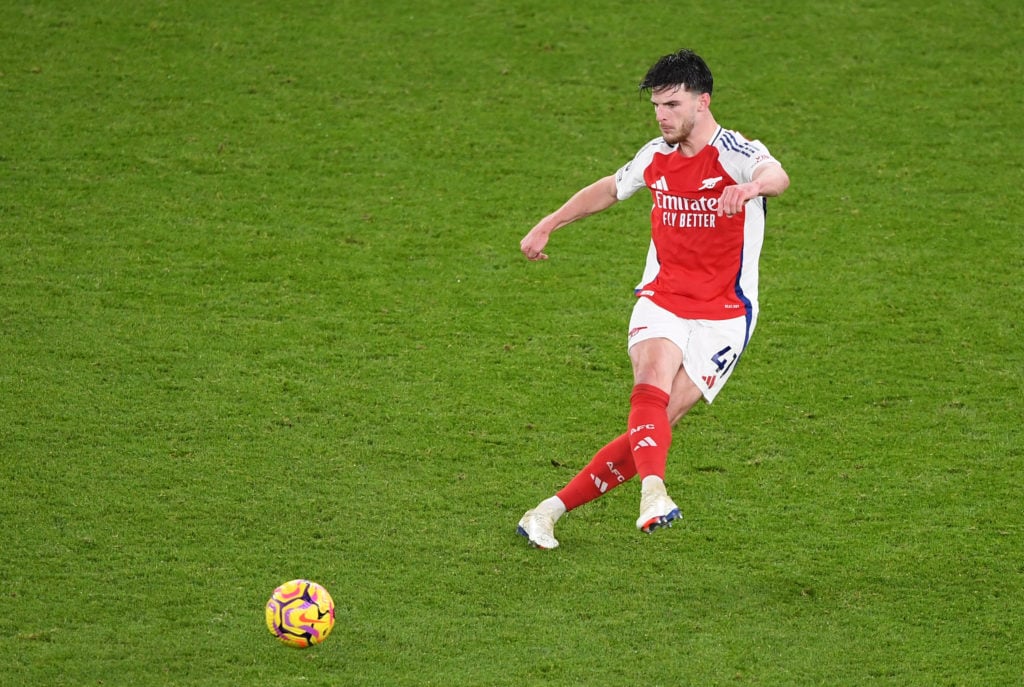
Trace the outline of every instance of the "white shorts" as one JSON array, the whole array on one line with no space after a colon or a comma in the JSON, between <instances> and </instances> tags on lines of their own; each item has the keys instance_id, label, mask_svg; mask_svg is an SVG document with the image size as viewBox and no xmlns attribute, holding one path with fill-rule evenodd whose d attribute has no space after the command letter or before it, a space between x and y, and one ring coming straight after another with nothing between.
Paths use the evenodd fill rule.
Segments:
<instances>
[{"instance_id":1,"label":"white shorts","mask_svg":"<svg viewBox=\"0 0 1024 687\"><path fill-rule=\"evenodd\" d=\"M683 367L689 377L700 389L707 403L711 403L730 376L752 333L757 318L741 317L723 320L687 319L681 318L655 304L645 297L640 297L634 307L629 325L628 348L642 341L657 338L668 339L677 345L683 354Z\"/></svg>"}]
</instances>

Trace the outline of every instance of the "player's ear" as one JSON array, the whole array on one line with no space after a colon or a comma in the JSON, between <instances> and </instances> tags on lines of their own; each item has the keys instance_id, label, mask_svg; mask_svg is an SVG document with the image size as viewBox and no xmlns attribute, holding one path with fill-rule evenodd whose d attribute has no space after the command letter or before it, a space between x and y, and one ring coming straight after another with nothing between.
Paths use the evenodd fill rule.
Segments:
<instances>
[{"instance_id":1,"label":"player's ear","mask_svg":"<svg viewBox=\"0 0 1024 687\"><path fill-rule=\"evenodd\" d=\"M699 97L699 102L702 110L706 110L709 109L711 99L711 95L708 93L701 93Z\"/></svg>"}]
</instances>

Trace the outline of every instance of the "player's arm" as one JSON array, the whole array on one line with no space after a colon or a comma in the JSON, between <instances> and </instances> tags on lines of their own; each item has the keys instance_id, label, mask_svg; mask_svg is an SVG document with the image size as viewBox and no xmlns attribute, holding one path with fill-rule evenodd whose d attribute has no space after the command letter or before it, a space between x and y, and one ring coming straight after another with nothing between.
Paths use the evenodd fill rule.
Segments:
<instances>
[{"instance_id":1,"label":"player's arm","mask_svg":"<svg viewBox=\"0 0 1024 687\"><path fill-rule=\"evenodd\" d=\"M761 196L772 197L780 195L788 188L790 181L788 175L779 163L772 161L763 164L754 170L751 181L747 183L730 186L725 188L719 201L718 214L731 216L741 211L748 200Z\"/></svg>"},{"instance_id":2,"label":"player's arm","mask_svg":"<svg viewBox=\"0 0 1024 687\"><path fill-rule=\"evenodd\" d=\"M768 162L755 169L751 183L759 186L758 190L752 197L762 196L767 197L773 197L781 195L788 187L790 183L788 175L780 164L776 162Z\"/></svg>"},{"instance_id":3,"label":"player's arm","mask_svg":"<svg viewBox=\"0 0 1024 687\"><path fill-rule=\"evenodd\" d=\"M543 251L552 232L577 220L604 210L618 202L617 190L615 176L612 175L601 179L580 190L558 209L538 222L522 240L520 245L522 253L530 260L543 260L549 258Z\"/></svg>"}]
</instances>

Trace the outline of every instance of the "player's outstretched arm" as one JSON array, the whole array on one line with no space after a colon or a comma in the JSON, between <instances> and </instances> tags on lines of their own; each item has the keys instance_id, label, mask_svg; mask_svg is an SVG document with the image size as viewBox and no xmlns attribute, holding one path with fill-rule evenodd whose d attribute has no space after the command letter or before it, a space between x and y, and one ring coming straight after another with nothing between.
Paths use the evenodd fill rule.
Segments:
<instances>
[{"instance_id":1,"label":"player's outstretched arm","mask_svg":"<svg viewBox=\"0 0 1024 687\"><path fill-rule=\"evenodd\" d=\"M557 210L537 223L522 240L520 246L522 252L530 261L543 260L549 258L543 251L552 232L577 220L604 210L613 205L618 201L615 177L611 175L600 179L579 191Z\"/></svg>"}]
</instances>

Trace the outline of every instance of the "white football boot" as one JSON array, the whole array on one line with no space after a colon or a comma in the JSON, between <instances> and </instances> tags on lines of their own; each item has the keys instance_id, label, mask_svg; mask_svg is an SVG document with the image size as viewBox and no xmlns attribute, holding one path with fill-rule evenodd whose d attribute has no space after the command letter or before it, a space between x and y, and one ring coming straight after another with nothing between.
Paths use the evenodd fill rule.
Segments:
<instances>
[{"instance_id":1,"label":"white football boot","mask_svg":"<svg viewBox=\"0 0 1024 687\"><path fill-rule=\"evenodd\" d=\"M553 549L559 546L559 542L555 538L553 533L555 518L549 513L538 508L527 511L518 523L517 534L527 538L531 546L541 549Z\"/></svg>"},{"instance_id":2,"label":"white football boot","mask_svg":"<svg viewBox=\"0 0 1024 687\"><path fill-rule=\"evenodd\" d=\"M681 517L680 510L668 495L663 482L656 480L649 484L645 484L642 489L640 507L640 515L636 522L637 528L645 533L650 533L661 527L671 527L673 521Z\"/></svg>"}]
</instances>

